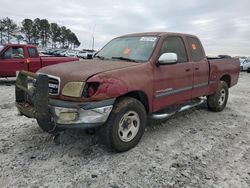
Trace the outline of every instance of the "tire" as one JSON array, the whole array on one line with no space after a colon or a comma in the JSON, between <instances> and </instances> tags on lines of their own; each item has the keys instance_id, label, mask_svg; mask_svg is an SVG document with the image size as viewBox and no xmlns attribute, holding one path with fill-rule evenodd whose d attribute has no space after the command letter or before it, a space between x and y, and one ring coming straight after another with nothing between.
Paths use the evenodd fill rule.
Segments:
<instances>
[{"instance_id":1,"label":"tire","mask_svg":"<svg viewBox=\"0 0 250 188\"><path fill-rule=\"evenodd\" d=\"M250 68L249 69L248 67L247 72L250 73Z\"/></svg>"},{"instance_id":2,"label":"tire","mask_svg":"<svg viewBox=\"0 0 250 188\"><path fill-rule=\"evenodd\" d=\"M147 119L145 108L140 101L133 98L127 97L123 97L116 101L107 121L103 127L99 131L100 136L102 140L108 147L117 152L124 152L136 146L139 142L145 130Z\"/></svg>"},{"instance_id":3,"label":"tire","mask_svg":"<svg viewBox=\"0 0 250 188\"><path fill-rule=\"evenodd\" d=\"M214 94L207 97L207 101L208 109L211 111L218 112L222 111L225 107L226 106L229 94L228 88L228 84L224 81L220 81L220 82L216 91Z\"/></svg>"}]
</instances>

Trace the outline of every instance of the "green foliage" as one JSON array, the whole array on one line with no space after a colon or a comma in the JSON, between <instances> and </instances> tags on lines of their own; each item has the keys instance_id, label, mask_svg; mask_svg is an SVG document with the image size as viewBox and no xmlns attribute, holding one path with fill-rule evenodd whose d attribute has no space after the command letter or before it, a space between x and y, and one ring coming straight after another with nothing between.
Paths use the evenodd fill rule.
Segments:
<instances>
[{"instance_id":1,"label":"green foliage","mask_svg":"<svg viewBox=\"0 0 250 188\"><path fill-rule=\"evenodd\" d=\"M24 19L22 22L21 32L25 34L27 42L28 43L30 44L31 42L32 35L33 21L30 19Z\"/></svg>"},{"instance_id":2,"label":"green foliage","mask_svg":"<svg viewBox=\"0 0 250 188\"><path fill-rule=\"evenodd\" d=\"M45 46L47 46L47 42L49 38L50 32L50 25L47 19L41 19L40 22L40 37L42 40L42 44L43 48Z\"/></svg>"},{"instance_id":3,"label":"green foliage","mask_svg":"<svg viewBox=\"0 0 250 188\"><path fill-rule=\"evenodd\" d=\"M15 34L15 32L17 32L19 28L18 28L17 24L15 24L13 20L7 17L1 20L0 21L1 25L0 23L1 27L0 25L1 32L0 30L1 34L1 44L2 42L2 34L3 32L7 32L8 42L9 44L10 40L10 36Z\"/></svg>"},{"instance_id":4,"label":"green foliage","mask_svg":"<svg viewBox=\"0 0 250 188\"><path fill-rule=\"evenodd\" d=\"M33 44L38 44L38 41L40 37L40 19L38 18L36 18L33 22L32 32Z\"/></svg>"},{"instance_id":5,"label":"green foliage","mask_svg":"<svg viewBox=\"0 0 250 188\"><path fill-rule=\"evenodd\" d=\"M52 43L53 48L54 47L56 47L56 42L60 42L61 30L61 28L55 23L51 23L50 26L50 31Z\"/></svg>"},{"instance_id":6,"label":"green foliage","mask_svg":"<svg viewBox=\"0 0 250 188\"><path fill-rule=\"evenodd\" d=\"M29 19L30 18L25 18L22 22L22 27L21 25L20 31L25 35L25 39L27 43L32 44L34 44L38 45L40 40L41 42L43 47L47 47L47 44L51 42L53 47L58 47L55 45L59 44L61 47L66 48L72 48L77 47L81 44L80 43L76 35L69 29L64 26L60 26L56 23L51 23L46 19L41 19L37 18L33 20ZM0 41L2 45L3 41L3 33L7 33L8 38L8 42L10 42L10 38L11 36L15 36L19 42L24 39L20 34L16 34L16 32L20 30L19 29L16 23L11 19L7 17L3 19L0 19Z\"/></svg>"}]
</instances>

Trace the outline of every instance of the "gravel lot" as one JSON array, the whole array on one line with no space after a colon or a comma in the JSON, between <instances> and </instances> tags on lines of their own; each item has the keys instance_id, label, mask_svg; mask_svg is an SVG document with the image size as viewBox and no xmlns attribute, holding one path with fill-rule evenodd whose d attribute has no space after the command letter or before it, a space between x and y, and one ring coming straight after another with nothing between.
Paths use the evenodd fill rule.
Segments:
<instances>
[{"instance_id":1,"label":"gravel lot","mask_svg":"<svg viewBox=\"0 0 250 188\"><path fill-rule=\"evenodd\" d=\"M23 117L17 115L14 102L14 80L8 81L0 79L0 180L0 187L117 187L163 187L167 188L174 187L250 187L250 73L241 73L238 85L231 89L228 104L224 111L220 113L209 112L204 105L177 115L163 122L150 122L142 139L138 146L127 152L119 154L111 152L103 145L96 135L89 135L82 131L68 131L60 136L60 145L55 144L51 135L42 132L34 120Z\"/></svg>"}]
</instances>

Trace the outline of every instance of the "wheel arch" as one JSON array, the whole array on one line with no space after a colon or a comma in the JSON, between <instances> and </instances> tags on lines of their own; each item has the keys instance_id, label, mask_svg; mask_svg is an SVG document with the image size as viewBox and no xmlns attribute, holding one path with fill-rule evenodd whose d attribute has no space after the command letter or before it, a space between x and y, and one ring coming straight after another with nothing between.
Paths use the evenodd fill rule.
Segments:
<instances>
[{"instance_id":1,"label":"wheel arch","mask_svg":"<svg viewBox=\"0 0 250 188\"><path fill-rule=\"evenodd\" d=\"M225 81L228 85L229 89L231 86L231 76L227 74L225 75L223 75L220 79L220 81Z\"/></svg>"},{"instance_id":2,"label":"wheel arch","mask_svg":"<svg viewBox=\"0 0 250 188\"><path fill-rule=\"evenodd\" d=\"M148 98L145 92L141 91L132 91L130 92L125 94L117 98L125 97L129 97L134 98L141 102L145 108L145 109L148 114L149 110L149 103Z\"/></svg>"}]
</instances>

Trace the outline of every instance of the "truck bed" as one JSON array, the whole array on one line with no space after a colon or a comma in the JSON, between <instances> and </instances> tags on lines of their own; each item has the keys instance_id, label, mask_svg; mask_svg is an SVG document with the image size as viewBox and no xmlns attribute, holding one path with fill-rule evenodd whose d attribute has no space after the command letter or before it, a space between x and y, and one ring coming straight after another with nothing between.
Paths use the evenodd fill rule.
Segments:
<instances>
[{"instance_id":1,"label":"truck bed","mask_svg":"<svg viewBox=\"0 0 250 188\"><path fill-rule=\"evenodd\" d=\"M226 75L230 75L231 79L230 81L231 85L228 87L230 87L234 86L237 82L239 77L240 65L239 59L235 58L207 58L210 64L210 79L211 81L215 81L223 75L228 74Z\"/></svg>"}]
</instances>

